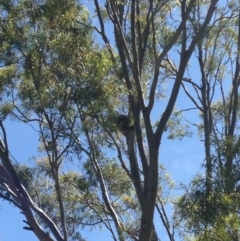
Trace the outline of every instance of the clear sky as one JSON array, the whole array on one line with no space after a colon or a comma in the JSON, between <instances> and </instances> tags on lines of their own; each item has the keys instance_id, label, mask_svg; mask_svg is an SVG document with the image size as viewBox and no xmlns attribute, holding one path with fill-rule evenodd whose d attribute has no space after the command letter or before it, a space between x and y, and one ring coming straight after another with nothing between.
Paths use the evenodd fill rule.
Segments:
<instances>
[{"instance_id":1,"label":"clear sky","mask_svg":"<svg viewBox=\"0 0 240 241\"><path fill-rule=\"evenodd\" d=\"M202 152L202 145L198 142L196 138L187 138L181 141L171 141L165 138L162 142L160 153L160 159L162 163L164 163L173 179L177 182L181 182L187 184L193 175L200 171L200 163L203 159ZM9 147L11 153L18 162L31 164L30 158L37 155L37 148L38 134L28 125L17 122L7 121L4 124L8 135ZM6 202L0 201L0 241L33 241L38 240L34 234L30 231L23 230L24 224L24 216L20 214L19 210ZM90 232L84 231L83 230L82 235L89 240L95 241L96 240L101 241L112 240L109 235L109 233L95 229ZM161 225L158 221L157 228L161 229Z\"/></svg>"},{"instance_id":2,"label":"clear sky","mask_svg":"<svg viewBox=\"0 0 240 241\"><path fill-rule=\"evenodd\" d=\"M37 156L38 136L36 132L28 125L19 123L19 122L6 121L4 124L7 134L9 143L9 148L11 153L16 160L20 163L32 164L31 159L32 156ZM15 207L7 202L0 199L0 241L36 241L38 240L34 234L30 231L24 230L23 227L27 225L22 221L27 219L20 212L20 210ZM82 235L84 238L91 237L90 240L106 241L106 234L102 231L96 229L91 232L84 231Z\"/></svg>"}]
</instances>

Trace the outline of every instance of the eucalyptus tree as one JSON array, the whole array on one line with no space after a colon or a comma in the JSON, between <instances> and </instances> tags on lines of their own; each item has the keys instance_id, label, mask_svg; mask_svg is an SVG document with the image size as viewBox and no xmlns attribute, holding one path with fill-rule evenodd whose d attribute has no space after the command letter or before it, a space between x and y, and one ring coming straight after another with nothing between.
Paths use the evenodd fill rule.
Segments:
<instances>
[{"instance_id":1,"label":"eucalyptus tree","mask_svg":"<svg viewBox=\"0 0 240 241\"><path fill-rule=\"evenodd\" d=\"M19 208L26 217L27 229L33 231L40 240L81 240L79 225L94 226L100 225L108 230L114 240L125 240L154 241L161 239L161 235L153 221L154 213L158 213L170 241L175 240L174 231L165 210L164 183L171 185L165 177L160 174L165 172L159 163L159 149L164 131L176 120L175 116L171 119L183 80L191 83L185 76L189 61L208 36L213 27L214 16L220 11L228 11L231 5L222 10L217 0L204 2L192 0L138 1L139 0L121 1L108 0L103 4L97 0L92 1L99 24L95 27L87 10L77 1L50 0L42 1L15 1L5 0L0 3L1 17L0 47L1 79L0 89L2 94L1 113L2 121L9 116L25 123L36 122L39 139L39 154L34 168L14 165L10 159L5 130L1 122L3 137L1 144L1 197L9 201ZM92 35L98 36L99 43L94 42ZM69 166L76 167L69 171Z\"/></svg>"},{"instance_id":2,"label":"eucalyptus tree","mask_svg":"<svg viewBox=\"0 0 240 241\"><path fill-rule=\"evenodd\" d=\"M155 210L157 194L159 185L158 181L159 165L159 149L163 133L169 120L178 96L188 62L197 46L205 38L205 34L211 25L212 17L217 10L217 5L218 1L205 1L198 13L199 17L197 24L198 28L195 32L188 29L192 22L192 15L199 5L197 1L116 1L108 0L103 7L100 1L96 0L94 1L99 23L99 27L95 29L102 37L102 39L110 53L115 70L126 90L127 94L126 106L128 115L132 116L137 145L134 146L131 141L131 135L126 136L126 141L130 166L129 172L135 188L137 196L141 209L141 223L139 229L139 240L157 240L158 236L155 228L153 224L153 218ZM173 79L165 105L161 110L158 106L161 100L162 88L168 79ZM110 25L114 33L115 47L108 39L108 34L106 30ZM157 123L152 123L153 111L158 112ZM168 236L170 240L174 239L168 225L164 225L167 229ZM116 47L118 55L113 55ZM173 63L173 57L175 60L175 66ZM138 158L134 153L138 152Z\"/></svg>"},{"instance_id":3,"label":"eucalyptus tree","mask_svg":"<svg viewBox=\"0 0 240 241\"><path fill-rule=\"evenodd\" d=\"M227 1L225 6L224 2L214 16L210 25L205 33L205 38L197 44L196 53L196 67L200 74L198 78L191 70L191 67L187 67L189 75L185 79L182 85L185 92L200 115L200 121L197 125L198 131L201 139L203 139L205 154L205 159L203 164L205 171L205 175L195 177L186 193L179 200L178 205L178 212L179 216L182 221L186 218L185 227L183 232L191 232L196 238L196 240L239 240L239 149L239 66L240 27L239 10L239 5L234 1ZM200 17L199 13L202 5L199 1L191 15L191 27L193 32L197 32L199 27Z\"/></svg>"},{"instance_id":4,"label":"eucalyptus tree","mask_svg":"<svg viewBox=\"0 0 240 241\"><path fill-rule=\"evenodd\" d=\"M4 128L1 124L5 142L1 142L2 177L1 182L1 197L9 201L21 209L26 218L26 229L33 231L40 240L82 240L76 228L80 225L93 225L94 222L98 223L104 222L97 209L107 216L101 202L94 198L95 193L89 189L90 185L94 189L94 181L88 183L78 169L68 173L65 169L67 164L74 159L81 165L80 149L78 141L83 127L79 123L78 109L85 108L95 100L99 100L99 105L105 101L99 98L104 98L101 80L106 77L111 66L103 49L101 52L93 42L91 29L78 25L77 21L88 24L88 11L75 1L47 1L41 3L37 1L3 1L0 6L1 10L1 91L2 97L1 102L1 117L3 121L9 114L14 118L25 123L36 122L40 143L39 149L40 153L34 169L24 167L14 168L9 158L9 152ZM91 175L86 171L86 177ZM21 183L25 184L24 188Z\"/></svg>"}]
</instances>

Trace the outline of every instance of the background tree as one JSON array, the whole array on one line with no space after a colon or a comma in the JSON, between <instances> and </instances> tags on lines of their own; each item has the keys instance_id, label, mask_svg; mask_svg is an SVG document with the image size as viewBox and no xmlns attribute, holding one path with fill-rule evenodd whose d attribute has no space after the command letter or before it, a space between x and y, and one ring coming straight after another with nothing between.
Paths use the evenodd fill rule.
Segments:
<instances>
[{"instance_id":1,"label":"background tree","mask_svg":"<svg viewBox=\"0 0 240 241\"><path fill-rule=\"evenodd\" d=\"M204 177L197 176L192 182L189 188L182 198L180 198L178 204L180 219L187 217L186 222L187 230L196 236L196 240L239 240L239 208L237 204L239 197L238 187L239 183L238 159L239 153L239 100L239 96L238 92L239 84L239 50L240 40L239 9L235 2L228 2L229 10L227 14L222 7L213 18L212 26L208 26L211 30L206 32L207 38L197 45L196 55L198 59L199 73L201 73L200 79L194 78L189 73L189 78L182 84L185 92L199 112L202 120L198 126L200 136L204 139L205 157L204 165L206 172ZM197 28L196 23L199 23L199 16L195 13L199 13L201 6L199 3L196 8L192 17L193 28ZM186 88L188 84L190 91Z\"/></svg>"}]
</instances>

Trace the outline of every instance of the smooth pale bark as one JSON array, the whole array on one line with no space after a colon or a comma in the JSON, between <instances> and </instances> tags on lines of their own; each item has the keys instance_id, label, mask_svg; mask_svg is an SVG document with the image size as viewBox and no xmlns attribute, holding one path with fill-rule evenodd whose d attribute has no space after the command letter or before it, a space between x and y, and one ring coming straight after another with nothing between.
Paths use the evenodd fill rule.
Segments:
<instances>
[{"instance_id":1,"label":"smooth pale bark","mask_svg":"<svg viewBox=\"0 0 240 241\"><path fill-rule=\"evenodd\" d=\"M171 115L178 96L187 64L194 50L197 43L202 37L211 19L218 1L211 1L205 20L198 32L189 43L187 36L187 30L186 23L195 1L191 0L187 6L187 1L182 1L182 20L175 33L161 53L158 55L156 49L152 50L155 52L155 70L152 82L150 86L149 101L147 106L145 106L142 87L141 86L141 78L143 62L146 54L146 47L149 41L150 31L155 36L154 18L162 6L150 1L146 16L146 21L143 27L138 18L141 14L140 1L136 0L129 1L130 14L129 15L129 33L131 37L131 42L127 43L124 30L124 5L118 4L114 1L108 1L106 5L107 12L114 28L114 34L122 70L119 76L120 80L124 79L127 90L130 93L128 97L129 108L134 120L136 139L140 160L136 159L134 146L131 143L131 138L127 138L128 151L131 169L131 175L142 210L141 223L139 241L148 241L157 239L157 235L152 235L153 231L153 219L155 208L158 184L158 162L159 156L158 152L163 132L168 121ZM154 134L150 117L155 101L155 94L159 77L159 69L163 60L182 34L182 45L179 68L177 71L175 80L170 97L165 109ZM98 1L94 0L101 28L100 33L111 54L110 44L106 37L105 28ZM140 122L140 117L141 113L143 117L146 134L147 145L149 149L147 153L142 146L143 138ZM138 162L140 162L143 169L144 182L142 195L142 185L138 168ZM157 43L154 37L153 39L155 48ZM156 4L155 9L153 9L153 4ZM117 61L113 60L114 64Z\"/></svg>"},{"instance_id":2,"label":"smooth pale bark","mask_svg":"<svg viewBox=\"0 0 240 241\"><path fill-rule=\"evenodd\" d=\"M3 133L4 139L4 143L0 138L0 158L2 162L1 169L1 173L3 173L5 178L5 183L9 186L10 190L15 196L16 199L19 204L19 207L25 216L29 225L29 226L36 235L40 241L54 241L50 235L43 230L40 226L33 213L36 212L42 220L49 228L53 234L57 241L65 241L60 232L54 223L33 201L25 189L20 182L14 169L10 159L9 154L5 130L0 120L0 125Z\"/></svg>"}]
</instances>

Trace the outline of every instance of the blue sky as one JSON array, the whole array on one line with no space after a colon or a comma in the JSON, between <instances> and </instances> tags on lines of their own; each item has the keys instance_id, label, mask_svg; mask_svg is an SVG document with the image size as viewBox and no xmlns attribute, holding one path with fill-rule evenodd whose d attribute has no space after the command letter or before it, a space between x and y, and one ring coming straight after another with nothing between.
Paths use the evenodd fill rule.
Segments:
<instances>
[{"instance_id":1,"label":"blue sky","mask_svg":"<svg viewBox=\"0 0 240 241\"><path fill-rule=\"evenodd\" d=\"M8 138L8 142L10 151L13 156L19 163L23 163L32 164L31 159L32 156L37 156L38 136L31 126L17 122L10 121L6 121L4 124L7 134ZM27 231L22 228L26 225L22 221L26 219L24 217L17 208L5 201L0 200L0 227L1 225L0 234L0 241L11 241L15 240L18 241L35 241L39 240L36 237L31 231ZM100 241L106 240L106 234L96 229L92 231L90 236L90 232L83 231L83 237L87 238L91 236L91 240L95 240L95 238Z\"/></svg>"},{"instance_id":2,"label":"blue sky","mask_svg":"<svg viewBox=\"0 0 240 241\"><path fill-rule=\"evenodd\" d=\"M4 124L7 133L8 139L9 148L11 153L16 160L20 163L28 163L29 158L33 155L37 153L37 143L38 137L36 132L29 126L18 123L20 122L5 121ZM22 241L33 241L38 240L34 234L29 231L23 230L24 224L23 220L25 220L24 217L17 208L5 201L0 200L0 227L1 225L0 234L0 241L11 241L15 240Z\"/></svg>"},{"instance_id":3,"label":"blue sky","mask_svg":"<svg viewBox=\"0 0 240 241\"><path fill-rule=\"evenodd\" d=\"M181 182L187 184L194 174L201 172L200 168L200 164L203 159L202 153L203 149L202 145L198 142L196 138L187 138L181 141L172 141L164 138L160 149L160 160L166 167L169 173L176 182ZM38 134L28 125L19 123L19 122L6 121L4 124L7 132L9 144L9 148L13 156L18 162L31 164L31 156L37 156L37 148ZM11 241L15 240L20 241L33 241L38 240L34 234L30 231L23 230L24 224L24 216L20 214L19 210L6 202L0 201L0 241ZM95 229L90 232L83 230L82 235L89 240L96 240L101 241L112 240L108 232ZM157 222L157 228L161 230L161 223Z\"/></svg>"}]
</instances>

